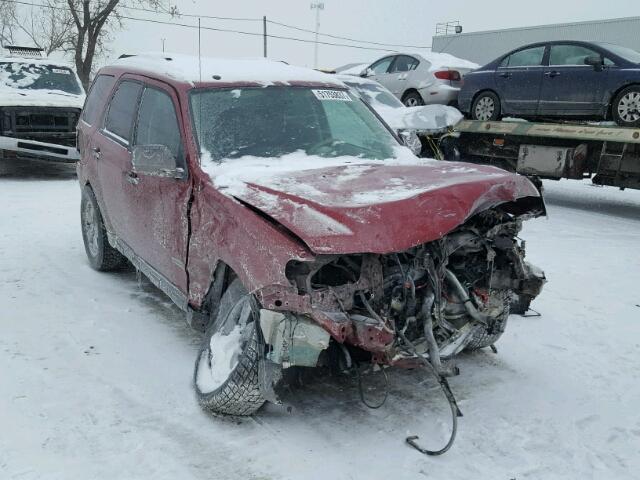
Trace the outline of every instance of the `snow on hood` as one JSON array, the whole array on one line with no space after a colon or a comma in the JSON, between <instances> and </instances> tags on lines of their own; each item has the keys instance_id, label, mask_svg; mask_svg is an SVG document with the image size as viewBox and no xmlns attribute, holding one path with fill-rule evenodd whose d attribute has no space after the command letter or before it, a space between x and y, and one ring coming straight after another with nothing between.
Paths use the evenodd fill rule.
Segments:
<instances>
[{"instance_id":1,"label":"snow on hood","mask_svg":"<svg viewBox=\"0 0 640 480\"><path fill-rule=\"evenodd\" d=\"M82 109L85 98L85 94L76 95L58 90L44 90L14 89L0 86L0 107L5 106L23 106L27 107L31 106L54 107L76 108Z\"/></svg>"},{"instance_id":2,"label":"snow on hood","mask_svg":"<svg viewBox=\"0 0 640 480\"><path fill-rule=\"evenodd\" d=\"M182 81L194 84L200 81L205 82L212 82L235 83L244 82L257 83L266 86L276 83L305 82L321 84L330 84L342 88L346 87L331 75L311 69L289 65L283 62L269 60L262 58L250 58L234 59L202 57L200 64L197 56L167 53L151 52L119 59L112 65L132 67L170 77Z\"/></svg>"},{"instance_id":3,"label":"snow on hood","mask_svg":"<svg viewBox=\"0 0 640 480\"><path fill-rule=\"evenodd\" d=\"M413 130L419 133L431 134L445 130L458 124L464 118L460 111L453 107L443 105L435 104L422 106L397 108L387 107L380 105L373 106L387 124L395 130Z\"/></svg>"},{"instance_id":4,"label":"snow on hood","mask_svg":"<svg viewBox=\"0 0 640 480\"><path fill-rule=\"evenodd\" d=\"M214 186L225 194L257 208L300 237L311 250L317 253L386 253L403 250L441 237L475 213L499 204L527 196L539 197L538 191L526 178L492 167L416 158L406 147L398 147L397 158L382 161L351 157L326 158L307 155L300 151L277 158L244 157L216 163L205 152L202 156L202 169L209 175Z\"/></svg>"}]
</instances>

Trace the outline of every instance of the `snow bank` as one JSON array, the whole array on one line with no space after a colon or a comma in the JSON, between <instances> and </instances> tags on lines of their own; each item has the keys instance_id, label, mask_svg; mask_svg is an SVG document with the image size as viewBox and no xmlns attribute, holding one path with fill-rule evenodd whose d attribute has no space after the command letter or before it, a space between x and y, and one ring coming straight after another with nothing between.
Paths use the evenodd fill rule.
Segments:
<instances>
[{"instance_id":1,"label":"snow bank","mask_svg":"<svg viewBox=\"0 0 640 480\"><path fill-rule=\"evenodd\" d=\"M275 83L306 82L331 85L344 88L343 84L330 75L307 68L292 66L285 63L261 58L230 59L202 57L200 64L197 56L166 53L146 53L116 60L113 65L122 66L133 68L168 76L177 80L191 83L219 81L223 83L234 82L246 82L257 83L267 86Z\"/></svg>"}]
</instances>

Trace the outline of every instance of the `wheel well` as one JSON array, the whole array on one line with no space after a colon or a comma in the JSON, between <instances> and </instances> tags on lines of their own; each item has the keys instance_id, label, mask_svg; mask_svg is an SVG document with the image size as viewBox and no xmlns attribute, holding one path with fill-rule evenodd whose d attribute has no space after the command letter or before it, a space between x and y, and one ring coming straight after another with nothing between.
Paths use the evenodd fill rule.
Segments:
<instances>
[{"instance_id":1,"label":"wheel well","mask_svg":"<svg viewBox=\"0 0 640 480\"><path fill-rule=\"evenodd\" d=\"M471 103L470 108L472 108L474 103L478 97L479 96L483 93L490 92L494 94L498 99L501 102L500 96L498 94L495 90L488 88L480 91L475 94L472 99Z\"/></svg>"},{"instance_id":2,"label":"wheel well","mask_svg":"<svg viewBox=\"0 0 640 480\"><path fill-rule=\"evenodd\" d=\"M613 118L612 115L613 102L620 92L629 87L635 86L640 88L640 83L629 83L622 86L612 93L608 101L605 114L605 119L609 119Z\"/></svg>"},{"instance_id":3,"label":"wheel well","mask_svg":"<svg viewBox=\"0 0 640 480\"><path fill-rule=\"evenodd\" d=\"M401 99L402 99L403 103L409 93L415 93L419 95L420 95L416 88L408 88L403 94Z\"/></svg>"},{"instance_id":4,"label":"wheel well","mask_svg":"<svg viewBox=\"0 0 640 480\"><path fill-rule=\"evenodd\" d=\"M221 261L218 261L213 273L211 282L204 301L203 310L207 311L210 319L214 319L216 316L220 300L228 287L237 276L233 269L225 263Z\"/></svg>"}]
</instances>

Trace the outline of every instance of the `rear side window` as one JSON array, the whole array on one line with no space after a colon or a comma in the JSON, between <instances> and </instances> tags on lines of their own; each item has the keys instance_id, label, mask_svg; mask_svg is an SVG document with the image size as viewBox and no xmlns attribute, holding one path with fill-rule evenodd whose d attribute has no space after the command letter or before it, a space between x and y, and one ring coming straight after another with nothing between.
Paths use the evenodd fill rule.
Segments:
<instances>
[{"instance_id":1,"label":"rear side window","mask_svg":"<svg viewBox=\"0 0 640 480\"><path fill-rule=\"evenodd\" d=\"M129 142L131 138L131 133L139 96L142 87L139 83L130 81L123 81L118 87L110 103L105 123L105 130L115 135L124 141Z\"/></svg>"},{"instance_id":2,"label":"rear side window","mask_svg":"<svg viewBox=\"0 0 640 480\"><path fill-rule=\"evenodd\" d=\"M596 56L600 57L600 54L593 50L577 45L566 44L566 45L551 45L549 64L553 66L568 65L578 65L585 66L584 62L587 57Z\"/></svg>"},{"instance_id":3,"label":"rear side window","mask_svg":"<svg viewBox=\"0 0 640 480\"><path fill-rule=\"evenodd\" d=\"M505 58L499 67L517 67L536 66L540 66L544 56L545 46L539 46L518 51Z\"/></svg>"},{"instance_id":4,"label":"rear side window","mask_svg":"<svg viewBox=\"0 0 640 480\"><path fill-rule=\"evenodd\" d=\"M372 71L373 70L375 74L382 74L387 73L387 69L388 70L390 65L394 58L395 57L387 57L385 58L380 60L369 67Z\"/></svg>"},{"instance_id":5,"label":"rear side window","mask_svg":"<svg viewBox=\"0 0 640 480\"><path fill-rule=\"evenodd\" d=\"M106 97L112 89L115 79L112 75L98 75L94 81L91 87L82 112L82 119L90 125L92 125L97 122L100 115L100 109Z\"/></svg>"},{"instance_id":6,"label":"rear side window","mask_svg":"<svg viewBox=\"0 0 640 480\"><path fill-rule=\"evenodd\" d=\"M392 70L394 72L405 72L413 70L418 66L418 60L413 57L404 55L401 55L397 57Z\"/></svg>"},{"instance_id":7,"label":"rear side window","mask_svg":"<svg viewBox=\"0 0 640 480\"><path fill-rule=\"evenodd\" d=\"M178 120L172 100L166 93L154 88L146 88L143 94L140 106L136 131L136 145L163 145L169 148L175 158L179 157L181 141Z\"/></svg>"}]
</instances>

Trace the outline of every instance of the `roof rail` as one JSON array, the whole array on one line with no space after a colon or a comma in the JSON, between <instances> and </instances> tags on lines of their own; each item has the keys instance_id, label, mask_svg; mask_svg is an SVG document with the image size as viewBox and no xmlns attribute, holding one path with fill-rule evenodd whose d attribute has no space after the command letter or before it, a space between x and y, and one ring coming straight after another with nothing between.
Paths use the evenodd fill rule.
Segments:
<instances>
[{"instance_id":1,"label":"roof rail","mask_svg":"<svg viewBox=\"0 0 640 480\"><path fill-rule=\"evenodd\" d=\"M8 50L11 56L29 58L42 58L44 57L42 48L34 47L30 47L10 45L5 45L4 48Z\"/></svg>"}]
</instances>

